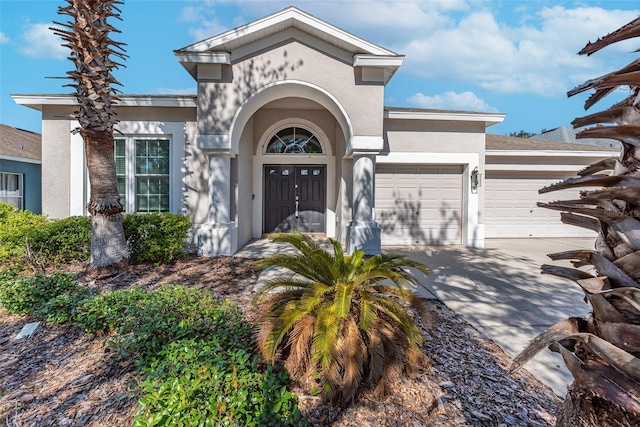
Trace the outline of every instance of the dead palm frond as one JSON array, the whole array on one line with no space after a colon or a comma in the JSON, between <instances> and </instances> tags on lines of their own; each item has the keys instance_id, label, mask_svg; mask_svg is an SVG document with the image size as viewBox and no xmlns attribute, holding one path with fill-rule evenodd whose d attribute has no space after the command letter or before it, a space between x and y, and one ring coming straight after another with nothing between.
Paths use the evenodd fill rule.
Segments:
<instances>
[{"instance_id":1,"label":"dead palm frond","mask_svg":"<svg viewBox=\"0 0 640 427\"><path fill-rule=\"evenodd\" d=\"M622 147L619 159L607 159L583 170L574 177L541 189L540 193L572 188L604 187L598 190L582 191L579 199L538 204L544 207L562 211L561 219L565 223L594 230L598 234L594 250L568 251L549 255L552 260L570 260L575 268L543 265L543 272L571 279L580 286L592 310L588 319L571 318L553 326L536 338L514 361L512 369L516 369L545 347L560 352L574 379L557 419L558 425L573 427L595 425L620 426L640 425L640 150L640 111L637 106L640 83L640 61L636 60L620 70L589 81L568 93L570 97L590 88L596 92L585 102L585 110L621 86L629 87L631 96L607 110L574 120L574 127L598 125L578 133L577 138L606 138L621 141ZM589 55L615 42L640 36L640 17L594 43L589 43L580 53Z\"/></svg>"}]
</instances>

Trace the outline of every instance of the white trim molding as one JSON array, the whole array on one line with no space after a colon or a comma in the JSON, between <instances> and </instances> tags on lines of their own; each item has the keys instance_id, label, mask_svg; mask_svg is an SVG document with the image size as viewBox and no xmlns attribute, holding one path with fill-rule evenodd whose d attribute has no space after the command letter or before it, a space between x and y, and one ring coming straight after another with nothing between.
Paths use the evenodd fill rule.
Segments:
<instances>
[{"instance_id":1,"label":"white trim molding","mask_svg":"<svg viewBox=\"0 0 640 427\"><path fill-rule=\"evenodd\" d=\"M486 127L500 123L505 119L506 114L496 113L459 112L454 111L405 109L407 110L400 109L386 108L384 112L384 119L391 119L414 120L460 121L473 122L484 122Z\"/></svg>"},{"instance_id":2,"label":"white trim molding","mask_svg":"<svg viewBox=\"0 0 640 427\"><path fill-rule=\"evenodd\" d=\"M196 95L184 94L186 95L119 95L119 100L115 105L119 107L167 107L196 108ZM74 106L78 105L76 97L72 95L44 94L34 95L15 94L11 96L17 104L26 106L41 111L44 105Z\"/></svg>"},{"instance_id":3,"label":"white trim molding","mask_svg":"<svg viewBox=\"0 0 640 427\"><path fill-rule=\"evenodd\" d=\"M13 156L3 155L0 154L0 160L4 160L11 161L27 163L38 164L42 164L41 160L31 159Z\"/></svg>"},{"instance_id":4,"label":"white trim molding","mask_svg":"<svg viewBox=\"0 0 640 427\"><path fill-rule=\"evenodd\" d=\"M577 151L555 150L486 150L485 154L487 157L492 156L503 156L526 157L590 157L594 158L601 157L616 157L620 155L619 150L613 151Z\"/></svg>"}]
</instances>

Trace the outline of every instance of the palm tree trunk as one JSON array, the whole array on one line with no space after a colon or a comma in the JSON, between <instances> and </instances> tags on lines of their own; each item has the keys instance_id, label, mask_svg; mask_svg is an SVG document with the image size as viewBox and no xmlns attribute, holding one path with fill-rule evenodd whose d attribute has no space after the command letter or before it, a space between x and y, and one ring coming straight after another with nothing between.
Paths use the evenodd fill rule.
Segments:
<instances>
[{"instance_id":1,"label":"palm tree trunk","mask_svg":"<svg viewBox=\"0 0 640 427\"><path fill-rule=\"evenodd\" d=\"M91 195L87 208L92 217L91 265L95 267L114 264L129 257L129 252L123 228L123 210L118 192L114 156L114 145L112 132L108 131L100 132L82 132L85 144L85 149L91 189Z\"/></svg>"},{"instance_id":2,"label":"palm tree trunk","mask_svg":"<svg viewBox=\"0 0 640 427\"><path fill-rule=\"evenodd\" d=\"M631 427L640 426L640 417L629 413L623 410L619 407L604 399L597 397L589 390L580 386L574 382L570 388L564 401L559 407L556 422L556 427Z\"/></svg>"}]
</instances>

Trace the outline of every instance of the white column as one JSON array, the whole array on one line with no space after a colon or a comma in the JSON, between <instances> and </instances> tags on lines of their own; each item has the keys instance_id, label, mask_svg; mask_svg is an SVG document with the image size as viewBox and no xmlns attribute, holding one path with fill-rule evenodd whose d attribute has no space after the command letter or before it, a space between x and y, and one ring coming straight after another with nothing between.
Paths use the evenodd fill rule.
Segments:
<instances>
[{"instance_id":1,"label":"white column","mask_svg":"<svg viewBox=\"0 0 640 427\"><path fill-rule=\"evenodd\" d=\"M353 158L353 167L352 204L353 210L352 220L348 227L347 233L348 251L351 252L356 248L365 250L366 254L376 254L380 253L380 229L377 223L373 219L374 191L375 175L375 155L371 154L360 154L354 153Z\"/></svg>"},{"instance_id":2,"label":"white column","mask_svg":"<svg viewBox=\"0 0 640 427\"><path fill-rule=\"evenodd\" d=\"M230 156L227 154L219 154L209 155L209 195L210 201L209 222L216 225L227 224L230 222L230 166Z\"/></svg>"},{"instance_id":3,"label":"white column","mask_svg":"<svg viewBox=\"0 0 640 427\"><path fill-rule=\"evenodd\" d=\"M217 152L209 154L209 223L198 230L198 244L200 254L204 256L233 255L237 250L237 225L230 219L231 205L231 154Z\"/></svg>"}]
</instances>

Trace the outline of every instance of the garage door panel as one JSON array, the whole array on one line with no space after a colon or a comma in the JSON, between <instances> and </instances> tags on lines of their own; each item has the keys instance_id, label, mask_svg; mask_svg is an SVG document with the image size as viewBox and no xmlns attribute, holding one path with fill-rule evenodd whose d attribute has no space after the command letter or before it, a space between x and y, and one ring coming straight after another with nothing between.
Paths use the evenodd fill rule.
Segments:
<instances>
[{"instance_id":1,"label":"garage door panel","mask_svg":"<svg viewBox=\"0 0 640 427\"><path fill-rule=\"evenodd\" d=\"M462 178L462 166L406 166L378 165L376 173L376 221L380 224L382 233L382 243L388 245L431 244L459 244L461 240Z\"/></svg>"},{"instance_id":2,"label":"garage door panel","mask_svg":"<svg viewBox=\"0 0 640 427\"><path fill-rule=\"evenodd\" d=\"M536 206L538 202L575 199L579 197L579 191L572 189L542 194L538 194L538 189L576 175L572 173L556 173L516 172L487 172L485 180L485 208L484 212L485 234L486 238L513 237L595 237L592 231L563 224L560 220L560 212Z\"/></svg>"}]
</instances>

